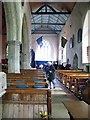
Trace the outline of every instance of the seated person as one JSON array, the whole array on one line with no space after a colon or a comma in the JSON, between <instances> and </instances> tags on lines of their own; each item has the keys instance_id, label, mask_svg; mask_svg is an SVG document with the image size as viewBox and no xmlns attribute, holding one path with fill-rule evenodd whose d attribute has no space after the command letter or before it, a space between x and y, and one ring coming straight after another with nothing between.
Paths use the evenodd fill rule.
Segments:
<instances>
[{"instance_id":1,"label":"seated person","mask_svg":"<svg viewBox=\"0 0 90 120\"><path fill-rule=\"evenodd\" d=\"M66 70L70 70L71 64L66 64L65 68Z\"/></svg>"}]
</instances>

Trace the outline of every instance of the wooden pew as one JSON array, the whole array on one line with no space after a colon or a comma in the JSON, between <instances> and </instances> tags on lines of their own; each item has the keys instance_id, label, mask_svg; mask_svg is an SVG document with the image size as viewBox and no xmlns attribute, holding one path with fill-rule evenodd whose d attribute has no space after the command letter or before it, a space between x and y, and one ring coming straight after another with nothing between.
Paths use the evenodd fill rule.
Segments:
<instances>
[{"instance_id":1,"label":"wooden pew","mask_svg":"<svg viewBox=\"0 0 90 120\"><path fill-rule=\"evenodd\" d=\"M48 84L46 82L47 79L45 73L44 74L43 70L21 70L21 73L8 73L7 76L8 84L11 86L16 87L18 84L20 87L20 83L23 87L25 85L27 87L35 87L36 85L36 87L40 86L44 87L42 86L48 87ZM36 82L36 79L38 81L39 79L39 82Z\"/></svg>"},{"instance_id":2,"label":"wooden pew","mask_svg":"<svg viewBox=\"0 0 90 120\"><path fill-rule=\"evenodd\" d=\"M66 87L67 85L67 83L70 82L70 78L73 77L74 78L75 76L75 78L79 76L82 76L80 77L84 76L88 77L87 76L89 77L89 74L88 73L79 71L80 72L76 71L64 71L61 73L62 75L61 81L64 81L61 83L65 84Z\"/></svg>"},{"instance_id":3,"label":"wooden pew","mask_svg":"<svg viewBox=\"0 0 90 120\"><path fill-rule=\"evenodd\" d=\"M47 78L44 76L40 76L34 75L30 76L30 75L27 76L26 74L16 73L8 73L7 75L7 79L10 79L8 80L13 79L22 79L26 78L29 79L27 78L35 80L36 79L45 80L46 82Z\"/></svg>"},{"instance_id":4,"label":"wooden pew","mask_svg":"<svg viewBox=\"0 0 90 120\"><path fill-rule=\"evenodd\" d=\"M74 72L84 72L81 70L55 70L56 74L61 73L61 74L65 72L69 73Z\"/></svg>"},{"instance_id":5,"label":"wooden pew","mask_svg":"<svg viewBox=\"0 0 90 120\"><path fill-rule=\"evenodd\" d=\"M12 77L15 76L15 77L18 76L19 77L20 76L33 77L41 77L46 78L46 74L44 74L29 72L31 73L9 73L6 75L10 77L11 75Z\"/></svg>"},{"instance_id":6,"label":"wooden pew","mask_svg":"<svg viewBox=\"0 0 90 120\"><path fill-rule=\"evenodd\" d=\"M21 73L30 72L34 72L43 73L45 72L41 69L21 69L21 71L20 69Z\"/></svg>"},{"instance_id":7,"label":"wooden pew","mask_svg":"<svg viewBox=\"0 0 90 120\"><path fill-rule=\"evenodd\" d=\"M79 86L83 84L85 84L88 79L89 77L90 79L90 74L89 73L83 72L79 70L80 71L70 70L57 70L56 72L60 73L58 74L61 75L60 79L64 85L70 89L72 91L78 96L79 92Z\"/></svg>"},{"instance_id":8,"label":"wooden pew","mask_svg":"<svg viewBox=\"0 0 90 120\"><path fill-rule=\"evenodd\" d=\"M90 74L86 73L68 73L66 76L66 80L65 78L66 81L66 85L68 82L69 86L69 90L70 88L71 92L73 87L73 91L78 97L79 91L79 86L85 84L87 83L85 82L89 79L87 78L90 78Z\"/></svg>"},{"instance_id":9,"label":"wooden pew","mask_svg":"<svg viewBox=\"0 0 90 120\"><path fill-rule=\"evenodd\" d=\"M83 101L78 101L70 100L72 101L67 101L63 102L66 108L67 109L70 116L70 120L87 120L89 116L87 115L89 115L88 110L88 106L89 108L88 104L87 104Z\"/></svg>"},{"instance_id":10,"label":"wooden pew","mask_svg":"<svg viewBox=\"0 0 90 120\"><path fill-rule=\"evenodd\" d=\"M74 70L56 70L56 74L61 82L66 85L66 83L65 78L68 73L76 73L80 72L81 74L82 70L76 70L78 71Z\"/></svg>"},{"instance_id":11,"label":"wooden pew","mask_svg":"<svg viewBox=\"0 0 90 120\"><path fill-rule=\"evenodd\" d=\"M42 76L46 74L45 73L43 70L36 69L34 70L29 69L22 69L21 72L23 74L28 74L33 75L31 74L40 75Z\"/></svg>"},{"instance_id":12,"label":"wooden pew","mask_svg":"<svg viewBox=\"0 0 90 120\"><path fill-rule=\"evenodd\" d=\"M86 102L86 103L90 105L90 83L88 83L83 89L82 87L81 94L82 100Z\"/></svg>"},{"instance_id":13,"label":"wooden pew","mask_svg":"<svg viewBox=\"0 0 90 120\"><path fill-rule=\"evenodd\" d=\"M24 88L22 87L31 88L39 88L37 87L42 88L48 88L48 84L45 82L40 81L42 82L38 81L40 82L31 81L24 81L20 80L18 83L18 80L14 81L16 80L12 81L9 82L8 80L8 83L7 83L10 88L14 88L12 87L17 88L21 87Z\"/></svg>"},{"instance_id":14,"label":"wooden pew","mask_svg":"<svg viewBox=\"0 0 90 120\"><path fill-rule=\"evenodd\" d=\"M47 89L42 89L26 88L21 89L19 88L20 89L14 88L10 88L6 90L6 94L4 95L2 99L3 107L3 118L35 118L39 119L41 118L40 113L40 111L45 111L47 112L47 116L46 116L49 120L49 118L51 114L51 91Z\"/></svg>"},{"instance_id":15,"label":"wooden pew","mask_svg":"<svg viewBox=\"0 0 90 120\"><path fill-rule=\"evenodd\" d=\"M26 85L26 88L31 87L43 87L47 88L48 86L47 81L46 83L46 78L40 77L28 77L24 75L20 74L13 74L13 77L11 74L11 77L8 73L7 78L7 83L9 87L19 87L20 86L25 87Z\"/></svg>"},{"instance_id":16,"label":"wooden pew","mask_svg":"<svg viewBox=\"0 0 90 120\"><path fill-rule=\"evenodd\" d=\"M71 84L75 82L80 82L78 83L83 82L83 80L85 80L89 78L90 78L90 74L89 73L85 73L81 72L82 73L70 73L64 74L66 77L66 83L69 82Z\"/></svg>"}]
</instances>

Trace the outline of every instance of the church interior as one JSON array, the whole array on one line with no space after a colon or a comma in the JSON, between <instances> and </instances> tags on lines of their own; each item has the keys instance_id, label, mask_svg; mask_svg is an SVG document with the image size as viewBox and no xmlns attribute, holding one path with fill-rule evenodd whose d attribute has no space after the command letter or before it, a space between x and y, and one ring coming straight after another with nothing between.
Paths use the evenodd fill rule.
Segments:
<instances>
[{"instance_id":1,"label":"church interior","mask_svg":"<svg viewBox=\"0 0 90 120\"><path fill-rule=\"evenodd\" d=\"M64 0L59 2L59 0L37 0L39 1L31 0L18 0L14 1L8 0L3 0L2 3L0 0L0 61L0 120L9 119L27 119L49 120L58 119L66 119L70 120L83 119L87 120L90 119L89 113L90 97L90 23L89 25L90 17L90 0L84 1L72 0L68 1L68 2ZM49 70L48 63L50 63L54 68L54 79L53 79L55 86L48 80L47 70Z\"/></svg>"}]
</instances>

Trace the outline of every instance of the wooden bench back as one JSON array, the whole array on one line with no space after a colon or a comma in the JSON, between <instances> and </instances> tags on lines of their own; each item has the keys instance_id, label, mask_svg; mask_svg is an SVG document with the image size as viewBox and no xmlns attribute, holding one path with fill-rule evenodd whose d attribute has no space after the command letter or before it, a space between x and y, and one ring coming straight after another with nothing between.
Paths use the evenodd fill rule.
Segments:
<instances>
[{"instance_id":1,"label":"wooden bench back","mask_svg":"<svg viewBox=\"0 0 90 120\"><path fill-rule=\"evenodd\" d=\"M90 105L90 83L83 89L82 93L82 97L85 102Z\"/></svg>"},{"instance_id":2,"label":"wooden bench back","mask_svg":"<svg viewBox=\"0 0 90 120\"><path fill-rule=\"evenodd\" d=\"M29 88L27 87L46 87L47 89L48 85L46 82L47 78L43 75L39 75L41 74L37 73L37 70L35 74L34 75L32 71L32 77L31 74L26 75L28 74L27 73L23 74L25 73L9 73L7 74L7 78L8 86L11 87L19 87L17 86L21 87L20 86ZM25 71L29 71L31 70L27 70Z\"/></svg>"},{"instance_id":3,"label":"wooden bench back","mask_svg":"<svg viewBox=\"0 0 90 120\"><path fill-rule=\"evenodd\" d=\"M25 113L23 112L26 107L27 109L27 111L25 111L29 114L27 114L27 118L38 118L39 120L40 116L40 111L46 111L49 118L49 115L51 115L51 91L47 89L38 89L30 88L18 89L14 88L12 89L8 89L7 88L6 93L3 97L2 100L3 104L3 108L7 106L9 108L4 109L4 111L3 118L7 117L7 118L11 117L9 118L20 118L18 117L24 118L23 114ZM24 113L20 115L22 116L15 115L17 112L18 110L18 114L22 112L21 111ZM12 108L10 111L11 106ZM16 105L17 107L14 106Z\"/></svg>"},{"instance_id":4,"label":"wooden bench back","mask_svg":"<svg viewBox=\"0 0 90 120\"><path fill-rule=\"evenodd\" d=\"M7 81L7 83L9 87L15 87L13 88L17 87L17 88L21 86L23 87L24 86L28 87L26 88L32 87L36 87L34 86L39 87L41 86L42 87L46 87L47 89L48 85L46 81L46 79L40 77L36 78L22 77L18 76L20 77L13 77L15 76L9 78L8 76Z\"/></svg>"},{"instance_id":5,"label":"wooden bench back","mask_svg":"<svg viewBox=\"0 0 90 120\"><path fill-rule=\"evenodd\" d=\"M57 75L59 80L62 82L64 78L65 75L70 74L77 73L81 73L83 71L79 70L75 71L77 70L56 70L56 75Z\"/></svg>"},{"instance_id":6,"label":"wooden bench back","mask_svg":"<svg viewBox=\"0 0 90 120\"><path fill-rule=\"evenodd\" d=\"M78 71L74 70L56 70L56 74L59 75L67 73L78 73L83 71L81 70L76 70Z\"/></svg>"},{"instance_id":7,"label":"wooden bench back","mask_svg":"<svg viewBox=\"0 0 90 120\"><path fill-rule=\"evenodd\" d=\"M16 76L14 77L18 77L21 76L19 77L23 76L26 77L24 76L29 77L44 77L45 79L46 75L45 74L33 73L9 73L8 72L7 77L9 76L10 77Z\"/></svg>"},{"instance_id":8,"label":"wooden bench back","mask_svg":"<svg viewBox=\"0 0 90 120\"><path fill-rule=\"evenodd\" d=\"M69 70L59 70L56 72L59 72L58 76L59 75L60 76L60 80L65 86L69 88L69 90L74 92L74 94L78 96L79 94L79 86L84 85L86 85L88 80L90 77L90 73L88 73L80 71L75 71L71 70L73 71Z\"/></svg>"},{"instance_id":9,"label":"wooden bench back","mask_svg":"<svg viewBox=\"0 0 90 120\"><path fill-rule=\"evenodd\" d=\"M35 74L44 75L46 73L42 70L37 69L35 70L30 70L26 69L28 70L24 69L20 71L22 72L20 73L25 74Z\"/></svg>"}]
</instances>

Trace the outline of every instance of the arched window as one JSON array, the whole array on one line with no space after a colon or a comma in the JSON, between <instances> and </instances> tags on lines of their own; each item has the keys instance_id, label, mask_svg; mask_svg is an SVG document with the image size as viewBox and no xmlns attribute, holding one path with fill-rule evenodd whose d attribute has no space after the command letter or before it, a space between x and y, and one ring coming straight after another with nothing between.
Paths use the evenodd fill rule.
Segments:
<instances>
[{"instance_id":1,"label":"arched window","mask_svg":"<svg viewBox=\"0 0 90 120\"><path fill-rule=\"evenodd\" d=\"M63 63L66 62L66 44L63 50Z\"/></svg>"},{"instance_id":2,"label":"arched window","mask_svg":"<svg viewBox=\"0 0 90 120\"><path fill-rule=\"evenodd\" d=\"M8 60L8 43L6 46L6 57Z\"/></svg>"},{"instance_id":3,"label":"arched window","mask_svg":"<svg viewBox=\"0 0 90 120\"><path fill-rule=\"evenodd\" d=\"M77 70L78 68L78 57L76 53L75 54L73 60L73 69Z\"/></svg>"},{"instance_id":4,"label":"arched window","mask_svg":"<svg viewBox=\"0 0 90 120\"><path fill-rule=\"evenodd\" d=\"M47 61L51 60L51 47L49 42L45 40L42 41L43 44L41 48L40 45L37 45L35 57L36 62L37 61Z\"/></svg>"}]
</instances>

